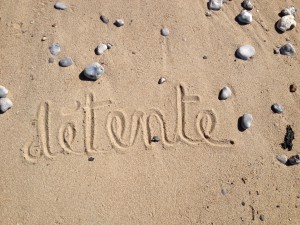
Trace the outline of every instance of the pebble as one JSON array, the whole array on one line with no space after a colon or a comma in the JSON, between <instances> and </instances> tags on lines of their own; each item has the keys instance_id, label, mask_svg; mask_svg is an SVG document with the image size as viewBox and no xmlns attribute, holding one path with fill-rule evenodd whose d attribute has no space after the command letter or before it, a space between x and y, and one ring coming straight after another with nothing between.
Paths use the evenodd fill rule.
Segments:
<instances>
[{"instance_id":1,"label":"pebble","mask_svg":"<svg viewBox=\"0 0 300 225\"><path fill-rule=\"evenodd\" d=\"M95 158L93 157L89 157L88 160L89 161L91 162L94 161Z\"/></svg>"},{"instance_id":2,"label":"pebble","mask_svg":"<svg viewBox=\"0 0 300 225\"><path fill-rule=\"evenodd\" d=\"M165 27L161 29L161 35L164 36L168 36L170 33L169 29L166 27Z\"/></svg>"},{"instance_id":3,"label":"pebble","mask_svg":"<svg viewBox=\"0 0 300 225\"><path fill-rule=\"evenodd\" d=\"M109 43L107 45L106 43L107 49L111 49L113 45Z\"/></svg>"},{"instance_id":4,"label":"pebble","mask_svg":"<svg viewBox=\"0 0 300 225\"><path fill-rule=\"evenodd\" d=\"M292 56L296 54L296 51L294 47L291 43L287 43L289 44L284 45L280 48L280 52L283 56L284 55Z\"/></svg>"},{"instance_id":5,"label":"pebble","mask_svg":"<svg viewBox=\"0 0 300 225\"><path fill-rule=\"evenodd\" d=\"M236 54L237 57L243 60L248 60L254 56L256 52L255 53L255 48L253 46L249 45L244 45L237 49Z\"/></svg>"},{"instance_id":6,"label":"pebble","mask_svg":"<svg viewBox=\"0 0 300 225\"><path fill-rule=\"evenodd\" d=\"M293 156L288 159L287 162L288 165L293 165L300 164L300 154Z\"/></svg>"},{"instance_id":7,"label":"pebble","mask_svg":"<svg viewBox=\"0 0 300 225\"><path fill-rule=\"evenodd\" d=\"M297 85L293 83L293 84L290 85L290 92L296 92L297 90Z\"/></svg>"},{"instance_id":8,"label":"pebble","mask_svg":"<svg viewBox=\"0 0 300 225\"><path fill-rule=\"evenodd\" d=\"M73 61L71 57L66 57L64 58L59 61L59 65L62 67L68 67L72 65L73 63Z\"/></svg>"},{"instance_id":9,"label":"pebble","mask_svg":"<svg viewBox=\"0 0 300 225\"><path fill-rule=\"evenodd\" d=\"M103 23L108 24L109 22L109 20L106 16L102 15L101 14L100 19Z\"/></svg>"},{"instance_id":10,"label":"pebble","mask_svg":"<svg viewBox=\"0 0 300 225\"><path fill-rule=\"evenodd\" d=\"M45 37L44 35L41 40L42 41L46 41L47 39L46 35Z\"/></svg>"},{"instance_id":11,"label":"pebble","mask_svg":"<svg viewBox=\"0 0 300 225\"><path fill-rule=\"evenodd\" d=\"M162 84L166 82L166 79L163 77L161 77L158 82L158 84Z\"/></svg>"},{"instance_id":12,"label":"pebble","mask_svg":"<svg viewBox=\"0 0 300 225\"><path fill-rule=\"evenodd\" d=\"M259 217L260 220L263 221L265 220L265 217L262 213Z\"/></svg>"},{"instance_id":13,"label":"pebble","mask_svg":"<svg viewBox=\"0 0 300 225\"><path fill-rule=\"evenodd\" d=\"M208 7L210 10L220 10L223 6L223 0L209 0Z\"/></svg>"},{"instance_id":14,"label":"pebble","mask_svg":"<svg viewBox=\"0 0 300 225\"><path fill-rule=\"evenodd\" d=\"M205 15L206 16L208 17L212 16L211 12L206 12Z\"/></svg>"},{"instance_id":15,"label":"pebble","mask_svg":"<svg viewBox=\"0 0 300 225\"><path fill-rule=\"evenodd\" d=\"M293 15L285 15L287 16L283 16L276 24L277 29L283 32L288 31L286 30L290 30L295 27L296 27L296 23L295 19Z\"/></svg>"},{"instance_id":16,"label":"pebble","mask_svg":"<svg viewBox=\"0 0 300 225\"><path fill-rule=\"evenodd\" d=\"M155 136L150 140L153 142L159 142L160 140L161 139L157 136Z\"/></svg>"},{"instance_id":17,"label":"pebble","mask_svg":"<svg viewBox=\"0 0 300 225\"><path fill-rule=\"evenodd\" d=\"M3 86L0 85L0 98L5 98L6 97L8 93L8 89Z\"/></svg>"},{"instance_id":18,"label":"pebble","mask_svg":"<svg viewBox=\"0 0 300 225\"><path fill-rule=\"evenodd\" d=\"M114 24L115 26L120 27L124 25L125 23L123 19L117 19Z\"/></svg>"},{"instance_id":19,"label":"pebble","mask_svg":"<svg viewBox=\"0 0 300 225\"><path fill-rule=\"evenodd\" d=\"M232 92L230 88L229 87L225 87L223 88L222 88L219 94L219 99L221 100L225 100L229 98L232 94Z\"/></svg>"},{"instance_id":20,"label":"pebble","mask_svg":"<svg viewBox=\"0 0 300 225\"><path fill-rule=\"evenodd\" d=\"M54 63L55 59L52 57L50 57L48 61L50 63Z\"/></svg>"},{"instance_id":21,"label":"pebble","mask_svg":"<svg viewBox=\"0 0 300 225\"><path fill-rule=\"evenodd\" d=\"M100 64L96 62L96 63L91 64L87 66L84 70L84 76L88 78L88 79L95 80L99 79L104 73L104 69Z\"/></svg>"},{"instance_id":22,"label":"pebble","mask_svg":"<svg viewBox=\"0 0 300 225\"><path fill-rule=\"evenodd\" d=\"M53 43L49 48L51 54L54 55L58 55L61 51L61 47L59 43Z\"/></svg>"},{"instance_id":23,"label":"pebble","mask_svg":"<svg viewBox=\"0 0 300 225\"><path fill-rule=\"evenodd\" d=\"M273 51L274 53L275 54L280 54L280 49L276 47L276 49L275 47Z\"/></svg>"},{"instance_id":24,"label":"pebble","mask_svg":"<svg viewBox=\"0 0 300 225\"><path fill-rule=\"evenodd\" d=\"M276 103L272 105L271 108L274 113L276 113L280 114L284 112L284 110L283 106L277 103Z\"/></svg>"},{"instance_id":25,"label":"pebble","mask_svg":"<svg viewBox=\"0 0 300 225\"><path fill-rule=\"evenodd\" d=\"M244 0L242 3L242 7L247 10L252 10L253 9L253 5L251 1L249 0Z\"/></svg>"},{"instance_id":26,"label":"pebble","mask_svg":"<svg viewBox=\"0 0 300 225\"><path fill-rule=\"evenodd\" d=\"M287 156L285 155L277 155L276 158L278 161L284 164L286 164L288 160Z\"/></svg>"},{"instance_id":27,"label":"pebble","mask_svg":"<svg viewBox=\"0 0 300 225\"><path fill-rule=\"evenodd\" d=\"M241 124L240 124L242 128L246 130L247 129L251 127L253 120L253 118L251 114L247 114L247 113L243 115L241 119Z\"/></svg>"},{"instance_id":28,"label":"pebble","mask_svg":"<svg viewBox=\"0 0 300 225\"><path fill-rule=\"evenodd\" d=\"M293 6L289 6L291 7L288 7L282 10L280 14L283 16L290 15L296 16L297 9Z\"/></svg>"},{"instance_id":29,"label":"pebble","mask_svg":"<svg viewBox=\"0 0 300 225\"><path fill-rule=\"evenodd\" d=\"M13 106L13 104L10 99L6 98L0 98L0 112L3 113L5 112Z\"/></svg>"},{"instance_id":30,"label":"pebble","mask_svg":"<svg viewBox=\"0 0 300 225\"><path fill-rule=\"evenodd\" d=\"M64 3L58 2L54 5L55 9L62 10L66 10L67 9L67 5Z\"/></svg>"},{"instance_id":31,"label":"pebble","mask_svg":"<svg viewBox=\"0 0 300 225\"><path fill-rule=\"evenodd\" d=\"M252 16L251 12L250 12L246 10L242 10L242 12L238 15L237 20L240 22L238 23L245 24L250 24L252 21Z\"/></svg>"},{"instance_id":32,"label":"pebble","mask_svg":"<svg viewBox=\"0 0 300 225\"><path fill-rule=\"evenodd\" d=\"M95 51L97 55L101 55L105 53L104 52L108 49L108 46L105 44L101 44L97 46L96 51Z\"/></svg>"},{"instance_id":33,"label":"pebble","mask_svg":"<svg viewBox=\"0 0 300 225\"><path fill-rule=\"evenodd\" d=\"M203 56L203 59L208 59L208 57L207 56Z\"/></svg>"}]
</instances>

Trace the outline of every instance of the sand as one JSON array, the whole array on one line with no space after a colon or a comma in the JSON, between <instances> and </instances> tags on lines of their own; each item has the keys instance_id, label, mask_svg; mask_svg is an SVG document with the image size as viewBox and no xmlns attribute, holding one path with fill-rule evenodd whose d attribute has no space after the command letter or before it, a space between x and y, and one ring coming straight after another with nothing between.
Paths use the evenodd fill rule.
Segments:
<instances>
[{"instance_id":1,"label":"sand","mask_svg":"<svg viewBox=\"0 0 300 225\"><path fill-rule=\"evenodd\" d=\"M287 167L276 160L278 154L294 155L300 152L299 134L300 92L290 93L289 86L293 83L300 85L300 61L298 55L292 57L273 54L273 47L287 43L286 38L300 52L299 27L279 35L273 26L279 18L278 13L284 8L294 4L300 10L299 1L254 1L253 21L250 25L240 26L234 19L241 11L241 1L230 1L219 11L213 12L211 17L204 16L208 10L206 1L137 1L80 0L64 1L69 7L67 11L54 10L55 0L0 1L0 63L0 84L9 89L8 97L14 102L13 108L0 116L1 137L0 154L0 225L17 225L60 224L65 225L88 224L300 224L300 165ZM88 65L98 61L105 69L105 74L98 81L88 81L82 77L82 71ZM256 48L256 54L249 62L236 59L234 54L237 48L248 43ZM295 133L294 147L290 152L281 148L287 125L291 125ZM245 113L252 113L254 120L252 126L244 132L239 131L237 121ZM101 43L110 43L114 46L99 57L93 50ZM219 91L226 86L231 88L232 96L224 102L218 99ZM51 56L48 48L53 43L60 43L63 52L56 56ZM72 57L74 64L66 68L59 67L58 60L68 56ZM270 110L273 103L280 103L285 109L284 114L275 114ZM112 24L117 19L124 19L125 25L118 28ZM170 35L164 38L160 33L162 27L168 27ZM105 24L99 19L102 14L110 19L109 24ZM149 141L152 136L159 136L162 141L155 143ZM165 77L168 82L158 85L159 77ZM48 63L49 56L56 58L54 63ZM264 214L264 223L259 219Z\"/></svg>"}]
</instances>

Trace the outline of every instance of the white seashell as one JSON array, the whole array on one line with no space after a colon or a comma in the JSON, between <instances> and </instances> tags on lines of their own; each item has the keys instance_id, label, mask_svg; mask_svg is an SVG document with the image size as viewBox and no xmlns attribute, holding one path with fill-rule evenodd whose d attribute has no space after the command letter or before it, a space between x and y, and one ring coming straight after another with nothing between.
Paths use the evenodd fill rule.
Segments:
<instances>
[{"instance_id":1,"label":"white seashell","mask_svg":"<svg viewBox=\"0 0 300 225\"><path fill-rule=\"evenodd\" d=\"M236 54L237 57L243 60L248 60L254 56L256 52L254 47L250 45L244 45L237 49Z\"/></svg>"}]
</instances>

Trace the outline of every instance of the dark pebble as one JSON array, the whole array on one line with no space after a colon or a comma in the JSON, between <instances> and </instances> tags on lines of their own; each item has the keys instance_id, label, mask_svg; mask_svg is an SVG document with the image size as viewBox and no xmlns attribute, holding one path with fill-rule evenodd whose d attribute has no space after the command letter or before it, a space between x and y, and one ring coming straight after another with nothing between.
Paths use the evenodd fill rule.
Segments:
<instances>
[{"instance_id":1,"label":"dark pebble","mask_svg":"<svg viewBox=\"0 0 300 225\"><path fill-rule=\"evenodd\" d=\"M95 158L94 157L90 157L89 156L88 161L94 161Z\"/></svg>"},{"instance_id":2,"label":"dark pebble","mask_svg":"<svg viewBox=\"0 0 300 225\"><path fill-rule=\"evenodd\" d=\"M265 216L261 214L259 217L260 220L263 221L265 220Z\"/></svg>"},{"instance_id":3,"label":"dark pebble","mask_svg":"<svg viewBox=\"0 0 300 225\"><path fill-rule=\"evenodd\" d=\"M290 85L290 92L296 92L297 90L297 85L293 83L293 84Z\"/></svg>"},{"instance_id":4,"label":"dark pebble","mask_svg":"<svg viewBox=\"0 0 300 225\"><path fill-rule=\"evenodd\" d=\"M103 23L108 24L109 22L109 20L106 16L102 15L101 14L100 19Z\"/></svg>"},{"instance_id":5,"label":"dark pebble","mask_svg":"<svg viewBox=\"0 0 300 225\"><path fill-rule=\"evenodd\" d=\"M155 136L150 140L153 142L159 142L160 140L161 139L157 136Z\"/></svg>"},{"instance_id":6,"label":"dark pebble","mask_svg":"<svg viewBox=\"0 0 300 225\"><path fill-rule=\"evenodd\" d=\"M207 56L203 56L203 59L207 59L208 57Z\"/></svg>"}]
</instances>

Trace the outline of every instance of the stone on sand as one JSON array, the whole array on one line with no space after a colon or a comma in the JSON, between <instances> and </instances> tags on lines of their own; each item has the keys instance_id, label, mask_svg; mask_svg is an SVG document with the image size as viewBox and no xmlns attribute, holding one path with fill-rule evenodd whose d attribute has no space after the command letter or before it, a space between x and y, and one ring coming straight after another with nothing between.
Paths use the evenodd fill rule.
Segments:
<instances>
[{"instance_id":1,"label":"stone on sand","mask_svg":"<svg viewBox=\"0 0 300 225\"><path fill-rule=\"evenodd\" d=\"M248 60L254 56L256 52L254 47L250 45L244 45L237 49L236 54L237 57L243 60Z\"/></svg>"},{"instance_id":2,"label":"stone on sand","mask_svg":"<svg viewBox=\"0 0 300 225\"><path fill-rule=\"evenodd\" d=\"M246 130L247 129L251 127L253 120L253 118L251 114L245 113L247 114L245 114L241 117L240 126L244 129Z\"/></svg>"},{"instance_id":3,"label":"stone on sand","mask_svg":"<svg viewBox=\"0 0 300 225\"><path fill-rule=\"evenodd\" d=\"M96 62L97 63L94 63L89 65L85 68L83 73L86 78L93 80L98 80L104 73L104 69L100 64Z\"/></svg>"},{"instance_id":4,"label":"stone on sand","mask_svg":"<svg viewBox=\"0 0 300 225\"><path fill-rule=\"evenodd\" d=\"M296 28L296 23L295 19L293 15L285 15L287 16L283 16L276 24L276 28L282 32L283 32L293 29L295 26Z\"/></svg>"},{"instance_id":5,"label":"stone on sand","mask_svg":"<svg viewBox=\"0 0 300 225\"><path fill-rule=\"evenodd\" d=\"M13 104L11 100L7 98L0 98L0 112L3 113L5 112L13 106Z\"/></svg>"},{"instance_id":6,"label":"stone on sand","mask_svg":"<svg viewBox=\"0 0 300 225\"><path fill-rule=\"evenodd\" d=\"M8 89L3 86L0 85L0 98L5 98L7 95L9 91L8 90Z\"/></svg>"}]
</instances>

